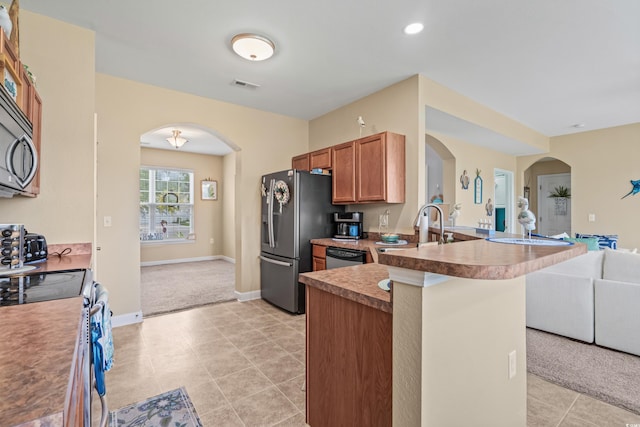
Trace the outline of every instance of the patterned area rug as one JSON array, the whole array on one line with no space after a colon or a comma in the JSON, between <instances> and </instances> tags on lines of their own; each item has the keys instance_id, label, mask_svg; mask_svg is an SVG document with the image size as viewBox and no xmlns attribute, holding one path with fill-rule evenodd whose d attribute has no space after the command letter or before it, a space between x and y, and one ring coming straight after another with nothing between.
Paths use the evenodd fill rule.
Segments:
<instances>
[{"instance_id":1,"label":"patterned area rug","mask_svg":"<svg viewBox=\"0 0 640 427\"><path fill-rule=\"evenodd\" d=\"M166 392L138 403L133 404L115 411L111 412L109 419L109 427L203 427L193 405L184 387L181 388Z\"/></svg>"},{"instance_id":2,"label":"patterned area rug","mask_svg":"<svg viewBox=\"0 0 640 427\"><path fill-rule=\"evenodd\" d=\"M147 316L161 314L185 309L207 304L235 300L235 264L222 260L213 260L159 265L141 267L141 301L143 316Z\"/></svg>"}]
</instances>

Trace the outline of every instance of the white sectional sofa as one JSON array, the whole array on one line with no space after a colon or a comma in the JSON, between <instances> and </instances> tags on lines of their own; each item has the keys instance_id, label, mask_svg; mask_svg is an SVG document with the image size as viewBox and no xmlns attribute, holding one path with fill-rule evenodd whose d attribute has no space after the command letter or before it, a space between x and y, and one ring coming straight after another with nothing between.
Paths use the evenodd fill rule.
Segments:
<instances>
[{"instance_id":1,"label":"white sectional sofa","mask_svg":"<svg viewBox=\"0 0 640 427\"><path fill-rule=\"evenodd\" d=\"M526 326L556 334L634 354L640 355L640 255L616 250L606 249L588 253L527 275L526 280Z\"/></svg>"}]
</instances>

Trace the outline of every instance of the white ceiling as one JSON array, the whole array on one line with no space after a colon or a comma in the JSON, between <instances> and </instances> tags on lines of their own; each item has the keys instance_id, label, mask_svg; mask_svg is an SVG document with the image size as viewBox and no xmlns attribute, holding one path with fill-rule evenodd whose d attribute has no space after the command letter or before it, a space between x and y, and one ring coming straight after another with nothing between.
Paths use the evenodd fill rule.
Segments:
<instances>
[{"instance_id":1,"label":"white ceiling","mask_svg":"<svg viewBox=\"0 0 640 427\"><path fill-rule=\"evenodd\" d=\"M398 0L391 2L328 0L319 1L281 0L274 2L254 0L219 1L115 0L21 0L22 8L96 31L96 70L102 73L299 118L312 119L387 86L419 73L549 136L640 122L640 0ZM271 38L277 46L273 59L257 63L241 59L232 52L229 43L234 34L251 31ZM426 28L420 35L408 36L402 33L404 25L419 20ZM236 79L259 84L257 89L240 88L232 83ZM581 122L585 127L572 127Z\"/></svg>"}]
</instances>

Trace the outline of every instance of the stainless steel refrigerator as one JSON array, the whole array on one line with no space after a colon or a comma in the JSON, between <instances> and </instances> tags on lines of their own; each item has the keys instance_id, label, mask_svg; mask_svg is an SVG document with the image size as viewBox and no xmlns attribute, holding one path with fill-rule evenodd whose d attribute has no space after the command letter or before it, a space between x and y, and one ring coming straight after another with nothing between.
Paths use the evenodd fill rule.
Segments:
<instances>
[{"instance_id":1,"label":"stainless steel refrigerator","mask_svg":"<svg viewBox=\"0 0 640 427\"><path fill-rule=\"evenodd\" d=\"M305 286L298 283L298 273L312 271L311 239L329 237L334 234L332 218L332 212L343 212L345 207L331 205L331 176L314 174L304 171L287 170L263 176L261 182L262 201L261 216L261 249L260 260L261 294L262 298L283 309L293 313L304 313Z\"/></svg>"}]
</instances>

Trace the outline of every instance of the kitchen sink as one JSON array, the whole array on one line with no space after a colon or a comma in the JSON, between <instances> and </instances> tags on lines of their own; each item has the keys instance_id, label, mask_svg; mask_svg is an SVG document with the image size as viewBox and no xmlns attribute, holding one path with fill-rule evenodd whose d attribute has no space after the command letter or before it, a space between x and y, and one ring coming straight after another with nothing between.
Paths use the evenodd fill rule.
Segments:
<instances>
[{"instance_id":1,"label":"kitchen sink","mask_svg":"<svg viewBox=\"0 0 640 427\"><path fill-rule=\"evenodd\" d=\"M545 239L531 238L533 239L523 238L502 237L500 238L487 238L486 240L491 242L507 244L522 245L545 246L566 246L571 245L574 243L567 241L552 239Z\"/></svg>"}]
</instances>

